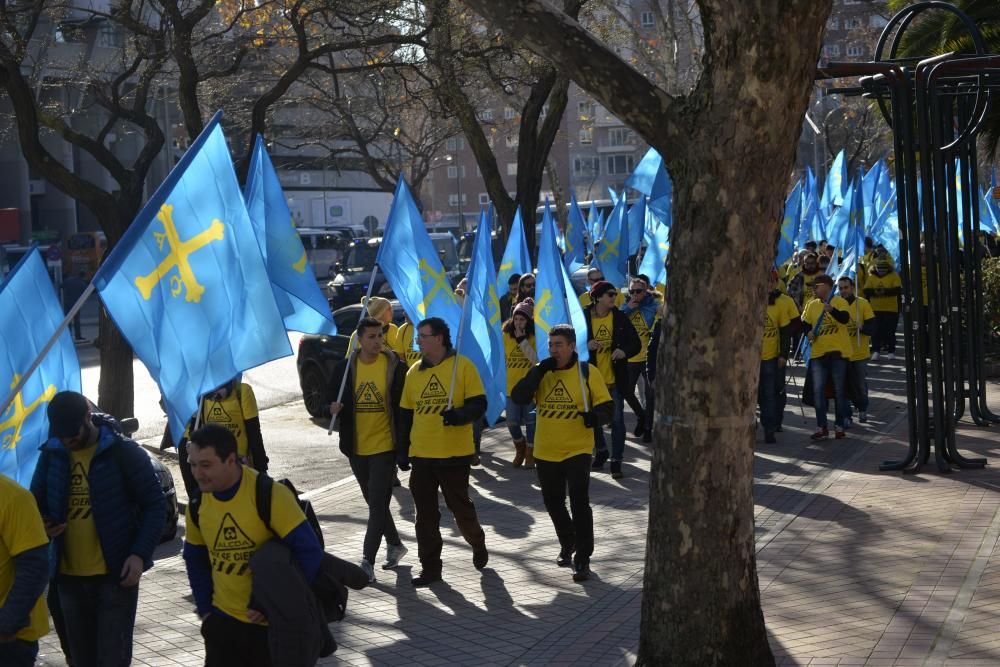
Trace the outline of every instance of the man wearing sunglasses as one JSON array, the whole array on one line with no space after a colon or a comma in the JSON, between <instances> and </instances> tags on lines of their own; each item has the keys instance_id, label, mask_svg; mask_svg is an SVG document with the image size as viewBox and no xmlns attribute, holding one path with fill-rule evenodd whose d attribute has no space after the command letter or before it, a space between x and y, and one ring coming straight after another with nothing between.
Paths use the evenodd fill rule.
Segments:
<instances>
[{"instance_id":1,"label":"man wearing sunglasses","mask_svg":"<svg viewBox=\"0 0 1000 667\"><path fill-rule=\"evenodd\" d=\"M599 268L590 268L587 273L588 286L588 290L579 296L579 302L583 308L590 306L592 302L589 290L596 284L605 280L603 273ZM623 293L618 293L614 305L620 308L624 303L625 299Z\"/></svg>"},{"instance_id":2,"label":"man wearing sunglasses","mask_svg":"<svg viewBox=\"0 0 1000 667\"><path fill-rule=\"evenodd\" d=\"M629 319L639 336L641 348L639 352L628 359L628 381L624 388L623 398L638 418L634 435L641 438L644 443L651 443L651 429L652 407L649 401L649 384L645 377L648 345L658 317L658 301L651 290L645 276L638 276L630 281L628 300L621 310ZM647 401L645 408L636 395L636 387L640 378L644 377Z\"/></svg>"}]
</instances>

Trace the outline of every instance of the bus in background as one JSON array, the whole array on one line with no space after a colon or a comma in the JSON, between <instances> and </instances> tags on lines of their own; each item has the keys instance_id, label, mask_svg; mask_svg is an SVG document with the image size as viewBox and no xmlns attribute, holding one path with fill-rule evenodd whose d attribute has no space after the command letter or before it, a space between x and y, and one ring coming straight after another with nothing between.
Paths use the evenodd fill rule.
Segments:
<instances>
[{"instance_id":1,"label":"bus in background","mask_svg":"<svg viewBox=\"0 0 1000 667\"><path fill-rule=\"evenodd\" d=\"M105 234L100 231L78 232L69 235L64 242L63 263L63 276L77 275L81 270L87 280L91 279L99 267L107 247L107 242Z\"/></svg>"}]
</instances>

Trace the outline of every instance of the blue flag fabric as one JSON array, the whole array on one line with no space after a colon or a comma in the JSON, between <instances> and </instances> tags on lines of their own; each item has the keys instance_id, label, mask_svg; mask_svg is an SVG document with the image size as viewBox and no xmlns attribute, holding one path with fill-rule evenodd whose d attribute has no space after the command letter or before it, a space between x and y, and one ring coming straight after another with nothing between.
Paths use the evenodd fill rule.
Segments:
<instances>
[{"instance_id":1,"label":"blue flag fabric","mask_svg":"<svg viewBox=\"0 0 1000 667\"><path fill-rule=\"evenodd\" d=\"M832 163L825 182L820 207L828 217L833 207L844 205L846 194L849 179L844 150L840 150Z\"/></svg>"},{"instance_id":2,"label":"blue flag fabric","mask_svg":"<svg viewBox=\"0 0 1000 667\"><path fill-rule=\"evenodd\" d=\"M775 266L780 266L793 255L800 222L802 199L801 195L802 183L798 182L786 200L775 261Z\"/></svg>"},{"instance_id":3,"label":"blue flag fabric","mask_svg":"<svg viewBox=\"0 0 1000 667\"><path fill-rule=\"evenodd\" d=\"M11 391L36 359L64 318L64 312L40 253L35 247L24 255L0 288L0 338L3 342L3 353L0 357L0 400L6 402ZM68 390L81 392L80 365L68 327L0 417L0 473L13 479L25 487L29 486L41 446L48 438L47 404L57 392Z\"/></svg>"},{"instance_id":4,"label":"blue flag fabric","mask_svg":"<svg viewBox=\"0 0 1000 667\"><path fill-rule=\"evenodd\" d=\"M587 327L582 308L577 298L568 274L560 259L556 242L556 231L554 222L551 216L543 216L541 237L538 255L538 272L536 278L536 295L534 314L536 344L539 360L548 358L548 333L553 325L571 323L577 333L577 352L581 361L585 361L589 358L586 344L587 336Z\"/></svg>"},{"instance_id":5,"label":"blue flag fabric","mask_svg":"<svg viewBox=\"0 0 1000 667\"><path fill-rule=\"evenodd\" d=\"M666 262L669 253L669 228L665 225L657 223L654 231L652 240L647 246L645 254L639 268L639 273L647 275L656 287L666 286L667 277Z\"/></svg>"},{"instance_id":6,"label":"blue flag fabric","mask_svg":"<svg viewBox=\"0 0 1000 667\"><path fill-rule=\"evenodd\" d=\"M624 197L620 197L610 215L602 238L595 255L596 264L602 271L606 280L617 288L624 286L627 280L627 269L628 227L626 217Z\"/></svg>"},{"instance_id":7,"label":"blue flag fabric","mask_svg":"<svg viewBox=\"0 0 1000 667\"><path fill-rule=\"evenodd\" d=\"M282 318L276 305L264 261L236 177L219 121L221 114L215 116L136 218L93 279L107 310L159 386L165 401L171 432L177 444L202 395L232 379L240 372L292 353Z\"/></svg>"},{"instance_id":8,"label":"blue flag fabric","mask_svg":"<svg viewBox=\"0 0 1000 667\"><path fill-rule=\"evenodd\" d=\"M845 257L849 254L853 254L856 261L864 255L865 226L866 214L863 189L863 173L860 167L851 191L852 196L849 205L850 210L848 220L848 224L844 242L840 249ZM848 207L848 202L843 206Z\"/></svg>"},{"instance_id":9,"label":"blue flag fabric","mask_svg":"<svg viewBox=\"0 0 1000 667\"><path fill-rule=\"evenodd\" d=\"M496 284L491 247L491 230L488 220L483 216L478 227L468 276L463 324L463 332L459 353L470 359L476 366L485 389L488 402L486 417L489 424L495 424L506 406L506 364L499 299Z\"/></svg>"},{"instance_id":10,"label":"blue flag fabric","mask_svg":"<svg viewBox=\"0 0 1000 667\"><path fill-rule=\"evenodd\" d=\"M443 266L431 240L405 180L401 177L398 182L382 240L379 246L376 263L387 279L410 320L415 324L428 317L439 317L447 323L452 332L453 338L457 334L461 318L461 308L453 291Z\"/></svg>"},{"instance_id":11,"label":"blue flag fabric","mask_svg":"<svg viewBox=\"0 0 1000 667\"><path fill-rule=\"evenodd\" d=\"M669 227L670 223L672 194L672 182L666 169L661 155L654 149L650 148L626 180L624 185L647 195L648 199L647 204Z\"/></svg>"},{"instance_id":12,"label":"blue flag fabric","mask_svg":"<svg viewBox=\"0 0 1000 667\"><path fill-rule=\"evenodd\" d=\"M244 193L250 218L261 247L276 302L287 330L313 334L335 335L336 331L327 300L320 291L314 274L309 264L304 247L295 229L279 180L264 146L263 139L258 134L252 156Z\"/></svg>"},{"instance_id":13,"label":"blue flag fabric","mask_svg":"<svg viewBox=\"0 0 1000 667\"><path fill-rule=\"evenodd\" d=\"M517 208L509 234L504 254L497 272L496 290L498 294L506 294L508 290L508 280L514 274L523 275L532 271L531 257L526 243L520 207Z\"/></svg>"},{"instance_id":14,"label":"blue flag fabric","mask_svg":"<svg viewBox=\"0 0 1000 667\"><path fill-rule=\"evenodd\" d=\"M565 246L564 263L568 272L572 273L584 265L586 250L584 236L586 224L574 193L571 197L571 201L568 213L565 237Z\"/></svg>"},{"instance_id":15,"label":"blue flag fabric","mask_svg":"<svg viewBox=\"0 0 1000 667\"><path fill-rule=\"evenodd\" d=\"M641 245L646 219L646 203L644 195L639 198L629 209L627 214L628 250L628 256L633 256L637 254Z\"/></svg>"}]
</instances>

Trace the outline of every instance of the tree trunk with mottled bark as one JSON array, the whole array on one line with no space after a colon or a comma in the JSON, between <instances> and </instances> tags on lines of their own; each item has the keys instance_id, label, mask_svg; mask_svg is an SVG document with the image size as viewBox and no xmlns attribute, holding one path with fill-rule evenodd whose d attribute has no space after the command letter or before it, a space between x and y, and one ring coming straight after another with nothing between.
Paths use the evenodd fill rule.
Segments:
<instances>
[{"instance_id":1,"label":"tree trunk with mottled bark","mask_svg":"<svg viewBox=\"0 0 1000 667\"><path fill-rule=\"evenodd\" d=\"M701 80L690 94L677 98L656 87L565 15L539 0L466 0L472 7L543 56L634 129L664 156L675 187L666 321L659 354L657 409L652 467L639 663L645 665L773 665L765 629L755 564L753 498L754 410L768 273L773 261L787 182L820 49L822 31L832 1L791 2L779 0L698 0L706 52Z\"/></svg>"}]
</instances>

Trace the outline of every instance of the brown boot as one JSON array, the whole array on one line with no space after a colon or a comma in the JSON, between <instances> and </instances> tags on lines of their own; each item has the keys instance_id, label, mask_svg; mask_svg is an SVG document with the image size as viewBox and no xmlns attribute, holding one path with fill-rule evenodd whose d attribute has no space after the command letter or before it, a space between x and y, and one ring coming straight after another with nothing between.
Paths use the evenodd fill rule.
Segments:
<instances>
[{"instance_id":1,"label":"brown boot","mask_svg":"<svg viewBox=\"0 0 1000 667\"><path fill-rule=\"evenodd\" d=\"M515 452L515 456L512 462L513 467L518 468L522 467L522 465L525 459L526 440L522 439L515 439L514 442Z\"/></svg>"},{"instance_id":2,"label":"brown boot","mask_svg":"<svg viewBox=\"0 0 1000 667\"><path fill-rule=\"evenodd\" d=\"M533 454L533 446L527 446L525 452L524 469L531 469L535 468L535 462Z\"/></svg>"}]
</instances>

